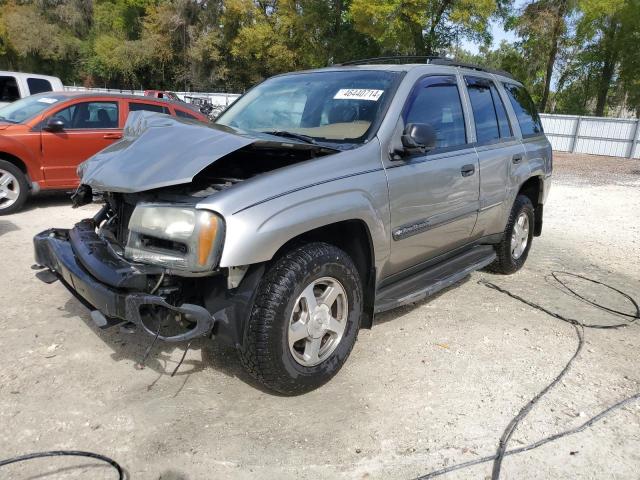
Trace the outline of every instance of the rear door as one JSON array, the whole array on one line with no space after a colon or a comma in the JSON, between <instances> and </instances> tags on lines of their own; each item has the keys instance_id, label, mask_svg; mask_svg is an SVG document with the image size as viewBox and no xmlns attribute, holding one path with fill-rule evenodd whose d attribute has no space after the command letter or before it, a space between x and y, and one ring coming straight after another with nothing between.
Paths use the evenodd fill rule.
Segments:
<instances>
[{"instance_id":1,"label":"rear door","mask_svg":"<svg viewBox=\"0 0 640 480\"><path fill-rule=\"evenodd\" d=\"M43 126L52 116L62 119L65 125L63 130L59 132L50 132L42 129L41 133L42 151L42 160L45 178L48 186L65 187L72 187L78 184L76 169L79 164L99 151L105 148L122 137L122 130L119 118L120 102L116 99L110 100L80 101L63 107L53 112L44 119Z\"/></svg>"},{"instance_id":2,"label":"rear door","mask_svg":"<svg viewBox=\"0 0 640 480\"><path fill-rule=\"evenodd\" d=\"M474 239L502 231L512 205L507 204L511 173L514 166L524 163L524 150L520 141L516 136L506 111L505 102L492 78L481 75L464 75L464 81L474 120L476 139L476 150L478 154L480 174L480 206L478 220L473 234Z\"/></svg>"},{"instance_id":3,"label":"rear door","mask_svg":"<svg viewBox=\"0 0 640 480\"><path fill-rule=\"evenodd\" d=\"M464 111L459 84L455 75L430 75L418 81L408 99L403 111L404 125L411 123L427 123L433 126L437 134L437 147L429 153L413 155L397 161L387 169L390 198L392 234L389 274L395 274L469 242L476 221L479 204L479 180L477 155L466 130Z\"/></svg>"}]
</instances>

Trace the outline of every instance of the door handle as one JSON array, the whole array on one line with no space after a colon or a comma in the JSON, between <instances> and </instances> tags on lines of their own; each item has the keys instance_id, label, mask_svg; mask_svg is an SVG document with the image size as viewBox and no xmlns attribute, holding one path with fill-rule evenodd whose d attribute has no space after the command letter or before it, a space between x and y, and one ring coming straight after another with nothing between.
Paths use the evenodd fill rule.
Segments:
<instances>
[{"instance_id":1,"label":"door handle","mask_svg":"<svg viewBox=\"0 0 640 480\"><path fill-rule=\"evenodd\" d=\"M468 165L463 165L461 168L461 173L463 177L467 177L473 175L475 172L475 166L472 164L466 164Z\"/></svg>"},{"instance_id":2,"label":"door handle","mask_svg":"<svg viewBox=\"0 0 640 480\"><path fill-rule=\"evenodd\" d=\"M523 158L524 157L520 154L515 154L512 158L512 162L513 164L517 164L521 162Z\"/></svg>"},{"instance_id":3,"label":"door handle","mask_svg":"<svg viewBox=\"0 0 640 480\"><path fill-rule=\"evenodd\" d=\"M122 137L122 133L107 133L103 135L104 140L105 139L121 139Z\"/></svg>"}]
</instances>

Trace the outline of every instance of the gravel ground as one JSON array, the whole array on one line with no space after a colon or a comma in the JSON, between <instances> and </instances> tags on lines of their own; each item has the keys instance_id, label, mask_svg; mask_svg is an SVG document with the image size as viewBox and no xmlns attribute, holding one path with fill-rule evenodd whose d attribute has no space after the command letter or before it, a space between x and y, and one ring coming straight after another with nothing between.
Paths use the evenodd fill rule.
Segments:
<instances>
[{"instance_id":1,"label":"gravel ground","mask_svg":"<svg viewBox=\"0 0 640 480\"><path fill-rule=\"evenodd\" d=\"M553 270L571 271L604 281L640 299L640 161L586 156L556 155L554 183L546 209L543 236L536 239L525 269L508 278L481 272L429 300L382 315L373 330L363 331L345 368L326 386L302 397L286 398L263 391L246 377L232 351L206 342L195 344L175 378L169 377L182 353L182 346L157 345L144 370L134 369L150 338L116 331L101 331L92 326L87 310L58 283L48 286L33 278L31 237L49 226L68 226L95 211L92 206L72 210L63 196L44 196L33 200L25 212L0 219L0 242L5 272L0 281L0 457L48 449L86 449L112 456L128 469L131 479L409 479L441 467L493 454L502 431L519 409L560 371L577 347L574 328L477 283L484 278L565 315L596 323L616 323L622 320L586 305L560 291L548 275ZM640 326L617 330L587 330L585 349L560 385L540 401L516 431L510 445L515 448L578 425L611 404L640 391L640 370L636 364L640 345ZM506 458L502 479L553 479L640 478L640 401L620 409L586 431L527 453ZM0 476L13 479L68 478L116 478L106 468L88 460L48 460L5 467ZM630 305L607 290L574 280L571 286L608 305L631 311ZM441 478L476 479L490 476L490 463L456 472Z\"/></svg>"}]
</instances>

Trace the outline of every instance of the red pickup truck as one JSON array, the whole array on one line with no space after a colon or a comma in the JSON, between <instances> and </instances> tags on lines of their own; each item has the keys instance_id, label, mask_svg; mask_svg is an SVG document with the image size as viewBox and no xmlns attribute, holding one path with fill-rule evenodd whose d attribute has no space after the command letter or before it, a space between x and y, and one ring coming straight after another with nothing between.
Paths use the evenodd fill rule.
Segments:
<instances>
[{"instance_id":1,"label":"red pickup truck","mask_svg":"<svg viewBox=\"0 0 640 480\"><path fill-rule=\"evenodd\" d=\"M47 92L19 100L0 109L0 215L14 213L20 209L30 194L43 190L72 189L78 185L79 180L76 174L76 168L80 163L121 138L124 125L130 111L146 110L204 122L208 122L208 118L185 103L132 95L67 92Z\"/></svg>"}]
</instances>

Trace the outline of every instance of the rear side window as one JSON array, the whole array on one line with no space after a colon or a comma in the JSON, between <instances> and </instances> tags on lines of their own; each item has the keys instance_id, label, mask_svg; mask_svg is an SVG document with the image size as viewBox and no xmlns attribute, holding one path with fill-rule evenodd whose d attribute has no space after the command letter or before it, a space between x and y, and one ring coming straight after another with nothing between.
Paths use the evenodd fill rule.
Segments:
<instances>
[{"instance_id":1,"label":"rear side window","mask_svg":"<svg viewBox=\"0 0 640 480\"><path fill-rule=\"evenodd\" d=\"M465 80L470 99L474 117L477 141L479 144L490 143L502 138L512 137L511 130L505 108L494 84L488 79L477 77L465 77Z\"/></svg>"},{"instance_id":2,"label":"rear side window","mask_svg":"<svg viewBox=\"0 0 640 480\"><path fill-rule=\"evenodd\" d=\"M177 109L175 109L176 116L189 119L200 120L196 116L184 111Z\"/></svg>"},{"instance_id":3,"label":"rear side window","mask_svg":"<svg viewBox=\"0 0 640 480\"><path fill-rule=\"evenodd\" d=\"M466 133L461 101L455 76L429 76L419 81L411 94L403 113L405 125L409 123L424 123L429 124L436 130L438 148L454 147L466 144Z\"/></svg>"},{"instance_id":4,"label":"rear side window","mask_svg":"<svg viewBox=\"0 0 640 480\"><path fill-rule=\"evenodd\" d=\"M51 85L49 81L45 79L35 78L27 78L27 84L31 95L37 94L39 93L48 92L53 90Z\"/></svg>"},{"instance_id":5,"label":"rear side window","mask_svg":"<svg viewBox=\"0 0 640 480\"><path fill-rule=\"evenodd\" d=\"M12 102L16 100L20 99L20 95L19 91L15 77L11 76L0 76L0 102Z\"/></svg>"},{"instance_id":6,"label":"rear side window","mask_svg":"<svg viewBox=\"0 0 640 480\"><path fill-rule=\"evenodd\" d=\"M542 123L539 116L532 99L524 88L511 83L505 83L504 86L517 118L523 137L527 137L539 135L543 133Z\"/></svg>"},{"instance_id":7,"label":"rear side window","mask_svg":"<svg viewBox=\"0 0 640 480\"><path fill-rule=\"evenodd\" d=\"M129 102L129 112L138 111L148 111L160 113L169 114L169 109L165 106L155 104L151 104L134 102Z\"/></svg>"}]
</instances>

